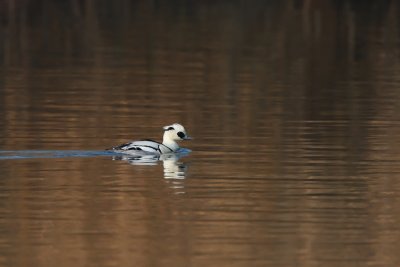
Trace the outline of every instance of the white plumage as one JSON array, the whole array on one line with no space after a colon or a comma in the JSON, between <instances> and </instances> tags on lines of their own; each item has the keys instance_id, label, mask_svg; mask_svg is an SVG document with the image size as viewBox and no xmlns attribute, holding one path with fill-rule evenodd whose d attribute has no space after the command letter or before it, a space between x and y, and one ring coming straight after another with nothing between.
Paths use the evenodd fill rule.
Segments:
<instances>
[{"instance_id":1,"label":"white plumage","mask_svg":"<svg viewBox=\"0 0 400 267\"><path fill-rule=\"evenodd\" d=\"M176 123L163 127L164 130L163 141L162 143L152 140L147 139L138 141L134 141L122 144L111 149L118 152L133 154L154 154L158 155L163 154L172 153L176 152L180 148L177 141L184 140L189 140L191 139L187 134L184 127L181 124Z\"/></svg>"}]
</instances>

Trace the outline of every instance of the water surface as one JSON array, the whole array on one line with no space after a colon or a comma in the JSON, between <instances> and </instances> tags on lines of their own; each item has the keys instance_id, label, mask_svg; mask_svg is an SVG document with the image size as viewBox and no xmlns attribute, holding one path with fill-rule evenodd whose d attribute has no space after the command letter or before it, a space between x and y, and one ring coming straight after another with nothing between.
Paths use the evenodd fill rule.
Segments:
<instances>
[{"instance_id":1,"label":"water surface","mask_svg":"<svg viewBox=\"0 0 400 267\"><path fill-rule=\"evenodd\" d=\"M288 266L399 266L400 218L399 116L400 88L399 5L394 1L261 1L182 2L178 1L66 1L59 3L36 1L15 2L10 0L1 4L0 49L0 266L7 266ZM179 121L195 139L181 144L192 151L182 156L161 158L139 158L108 154L105 149L130 140L145 138L161 140L163 126Z\"/></svg>"}]
</instances>

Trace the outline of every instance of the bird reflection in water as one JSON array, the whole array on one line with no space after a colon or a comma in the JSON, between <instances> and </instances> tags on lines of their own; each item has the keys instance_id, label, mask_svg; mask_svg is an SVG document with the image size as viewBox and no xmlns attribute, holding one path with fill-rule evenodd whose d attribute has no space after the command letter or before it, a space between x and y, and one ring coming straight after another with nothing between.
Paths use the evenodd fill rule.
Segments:
<instances>
[{"instance_id":1,"label":"bird reflection in water","mask_svg":"<svg viewBox=\"0 0 400 267\"><path fill-rule=\"evenodd\" d=\"M114 156L112 160L123 160L127 162L132 165L158 165L161 160L163 163L164 177L170 186L170 188L174 189L177 194L181 193L185 193L184 188L184 180L186 177L186 173L188 168L187 164L178 160L189 153L176 153L174 154L150 155L147 154L143 155L122 155Z\"/></svg>"}]
</instances>

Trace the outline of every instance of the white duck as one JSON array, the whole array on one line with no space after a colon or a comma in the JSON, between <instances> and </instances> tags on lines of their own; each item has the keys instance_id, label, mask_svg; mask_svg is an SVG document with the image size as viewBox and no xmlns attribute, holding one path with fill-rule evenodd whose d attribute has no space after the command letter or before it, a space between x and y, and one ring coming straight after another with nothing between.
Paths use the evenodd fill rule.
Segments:
<instances>
[{"instance_id":1,"label":"white duck","mask_svg":"<svg viewBox=\"0 0 400 267\"><path fill-rule=\"evenodd\" d=\"M174 124L162 127L164 130L163 141L162 143L152 140L147 139L143 140L130 142L111 148L113 150L117 152L127 153L131 154L144 153L149 154L147 153L158 155L177 152L180 148L177 141L184 140L188 140L192 139L187 134L184 127L181 124L175 123Z\"/></svg>"}]
</instances>

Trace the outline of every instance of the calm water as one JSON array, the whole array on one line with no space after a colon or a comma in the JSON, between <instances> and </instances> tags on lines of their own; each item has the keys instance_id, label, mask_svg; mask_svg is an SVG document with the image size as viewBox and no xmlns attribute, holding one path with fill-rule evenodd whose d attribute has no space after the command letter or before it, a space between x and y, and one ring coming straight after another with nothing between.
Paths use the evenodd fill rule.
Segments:
<instances>
[{"instance_id":1,"label":"calm water","mask_svg":"<svg viewBox=\"0 0 400 267\"><path fill-rule=\"evenodd\" d=\"M395 1L146 1L46 1L8 1L0 3L0 266L260 266L400 266L400 68L400 5ZM130 140L144 138L161 139L163 125L181 122L195 139L182 145L193 152L162 158L128 158L104 152L105 148Z\"/></svg>"}]
</instances>

